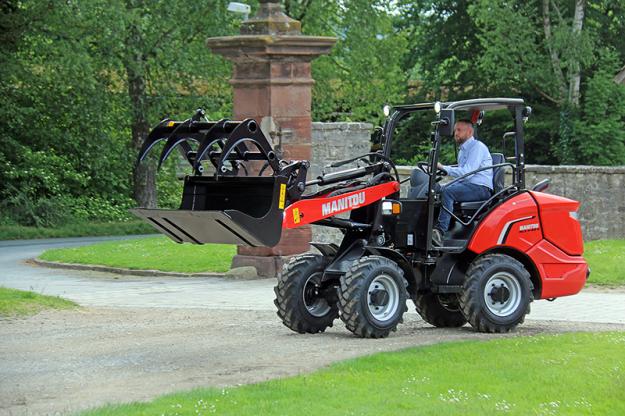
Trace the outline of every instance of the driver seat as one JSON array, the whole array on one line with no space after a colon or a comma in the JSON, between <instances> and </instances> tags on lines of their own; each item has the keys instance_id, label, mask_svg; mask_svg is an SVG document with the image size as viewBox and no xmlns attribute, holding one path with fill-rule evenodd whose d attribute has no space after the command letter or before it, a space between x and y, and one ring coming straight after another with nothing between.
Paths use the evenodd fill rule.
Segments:
<instances>
[{"instance_id":1,"label":"driver seat","mask_svg":"<svg viewBox=\"0 0 625 416\"><path fill-rule=\"evenodd\" d=\"M478 210L485 201L473 201L471 202L463 202L456 204L455 211L459 211L462 216L471 216ZM493 168L493 194L496 194L504 188L505 172L504 167ZM491 153L492 163L494 165L505 163L505 156L501 153Z\"/></svg>"}]
</instances>

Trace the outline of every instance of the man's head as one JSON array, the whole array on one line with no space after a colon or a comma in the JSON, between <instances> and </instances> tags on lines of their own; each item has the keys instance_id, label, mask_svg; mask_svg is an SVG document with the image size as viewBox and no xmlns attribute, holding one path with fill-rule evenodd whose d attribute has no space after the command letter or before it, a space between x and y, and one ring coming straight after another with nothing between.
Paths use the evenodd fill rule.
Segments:
<instances>
[{"instance_id":1,"label":"man's head","mask_svg":"<svg viewBox=\"0 0 625 416\"><path fill-rule=\"evenodd\" d=\"M473 127L471 121L465 119L461 119L456 122L454 128L454 134L455 140L458 145L461 145L471 137L473 136Z\"/></svg>"}]
</instances>

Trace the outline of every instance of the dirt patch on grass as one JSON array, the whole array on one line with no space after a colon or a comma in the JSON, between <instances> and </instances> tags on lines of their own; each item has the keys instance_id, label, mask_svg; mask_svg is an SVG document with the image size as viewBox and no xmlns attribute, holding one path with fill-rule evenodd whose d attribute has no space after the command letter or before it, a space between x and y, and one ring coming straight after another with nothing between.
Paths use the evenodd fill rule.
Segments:
<instances>
[{"instance_id":1,"label":"dirt patch on grass","mask_svg":"<svg viewBox=\"0 0 625 416\"><path fill-rule=\"evenodd\" d=\"M450 330L436 329L426 324L413 313L407 314L405 323L391 337L381 340L357 339L339 322L325 334L313 335L295 334L283 326L272 311L229 311L197 309L84 309L70 311L46 311L30 318L0 320L0 414L13 415L66 413L110 403L147 400L162 394L202 386L223 387L294 375L314 370L336 361L372 353L441 342L465 339L493 339L501 336L475 333L470 327ZM529 321L511 336L586 330L625 330L625 325L587 324Z\"/></svg>"},{"instance_id":2,"label":"dirt patch on grass","mask_svg":"<svg viewBox=\"0 0 625 416\"><path fill-rule=\"evenodd\" d=\"M584 292L601 293L625 293L625 286L620 285L595 285L591 284L586 286L583 290Z\"/></svg>"}]
</instances>

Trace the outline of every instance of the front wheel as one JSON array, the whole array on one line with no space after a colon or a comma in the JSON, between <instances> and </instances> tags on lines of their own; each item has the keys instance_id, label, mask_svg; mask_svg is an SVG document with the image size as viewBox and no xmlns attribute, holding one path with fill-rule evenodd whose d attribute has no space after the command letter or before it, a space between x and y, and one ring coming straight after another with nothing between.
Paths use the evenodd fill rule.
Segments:
<instances>
[{"instance_id":1,"label":"front wheel","mask_svg":"<svg viewBox=\"0 0 625 416\"><path fill-rule=\"evenodd\" d=\"M521 262L511 257L503 254L490 254L477 259L470 265L459 301L462 312L471 325L480 332L508 332L523 322L526 315L530 310L530 304L533 299L533 286L530 279L530 275Z\"/></svg>"},{"instance_id":2,"label":"front wheel","mask_svg":"<svg viewBox=\"0 0 625 416\"><path fill-rule=\"evenodd\" d=\"M306 254L294 258L284 266L278 278L278 283L274 289L276 296L274 303L278 309L277 313L284 325L298 333L319 333L332 326L333 322L338 316L338 311L335 292L333 287L321 281L327 261L322 255Z\"/></svg>"},{"instance_id":3,"label":"front wheel","mask_svg":"<svg viewBox=\"0 0 625 416\"><path fill-rule=\"evenodd\" d=\"M394 261L378 256L367 256L355 261L348 272L341 278L339 292L339 306L341 313L341 318L349 330L356 335L365 338L382 338L388 336L391 331L395 331L402 318L406 308L407 295L406 290L407 283L403 276L403 271Z\"/></svg>"}]
</instances>

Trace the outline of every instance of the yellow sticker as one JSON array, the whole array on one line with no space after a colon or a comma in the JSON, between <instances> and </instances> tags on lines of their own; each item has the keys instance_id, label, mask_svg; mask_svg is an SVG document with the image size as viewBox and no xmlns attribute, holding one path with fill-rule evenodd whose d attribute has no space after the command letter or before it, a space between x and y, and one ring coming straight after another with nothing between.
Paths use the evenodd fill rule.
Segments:
<instances>
[{"instance_id":1,"label":"yellow sticker","mask_svg":"<svg viewBox=\"0 0 625 416\"><path fill-rule=\"evenodd\" d=\"M175 123L174 121L170 121L167 123L167 127L172 127L176 124Z\"/></svg>"},{"instance_id":2,"label":"yellow sticker","mask_svg":"<svg viewBox=\"0 0 625 416\"><path fill-rule=\"evenodd\" d=\"M299 210L298 208L294 208L293 211L293 215L294 223L296 224L300 223L300 217Z\"/></svg>"},{"instance_id":3,"label":"yellow sticker","mask_svg":"<svg viewBox=\"0 0 625 416\"><path fill-rule=\"evenodd\" d=\"M286 188L286 184L281 184L280 186L279 205L278 204L279 209L284 209L285 204Z\"/></svg>"}]
</instances>

